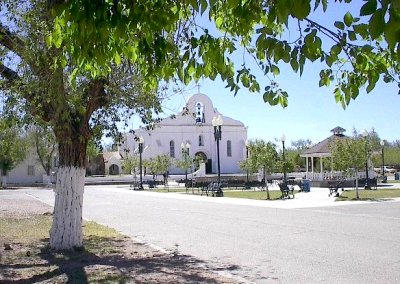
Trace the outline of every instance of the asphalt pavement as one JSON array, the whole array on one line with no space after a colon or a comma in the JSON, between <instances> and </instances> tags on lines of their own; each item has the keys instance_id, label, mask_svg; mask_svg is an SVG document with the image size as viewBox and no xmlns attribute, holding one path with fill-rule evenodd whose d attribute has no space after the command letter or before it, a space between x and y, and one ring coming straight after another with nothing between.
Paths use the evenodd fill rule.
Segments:
<instances>
[{"instance_id":1,"label":"asphalt pavement","mask_svg":"<svg viewBox=\"0 0 400 284\"><path fill-rule=\"evenodd\" d=\"M347 202L349 201L335 202L333 197L328 196L328 189L312 188L310 193L297 193L295 199L270 201L249 200L232 198L216 198L178 193L162 193L131 191L124 185L106 186L86 186L84 198L84 217L114 228L131 237L136 238L164 250L194 256L205 261L210 268L223 273L227 273L251 283L400 283L400 245L398 239L400 232L400 199L393 199L376 202L367 201ZM24 189L24 193L50 204L54 203L54 194L52 190Z\"/></svg>"}]
</instances>

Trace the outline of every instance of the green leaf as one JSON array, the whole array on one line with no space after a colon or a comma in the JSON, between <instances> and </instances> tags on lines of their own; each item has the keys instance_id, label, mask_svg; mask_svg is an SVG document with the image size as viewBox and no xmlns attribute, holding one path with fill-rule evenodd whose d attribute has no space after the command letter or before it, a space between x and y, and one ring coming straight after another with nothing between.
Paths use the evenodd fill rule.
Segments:
<instances>
[{"instance_id":1,"label":"green leaf","mask_svg":"<svg viewBox=\"0 0 400 284\"><path fill-rule=\"evenodd\" d=\"M357 39L356 34L354 31L348 31L348 35L350 40L353 41L355 41Z\"/></svg>"},{"instance_id":2,"label":"green leaf","mask_svg":"<svg viewBox=\"0 0 400 284\"><path fill-rule=\"evenodd\" d=\"M375 0L368 0L367 3L364 4L360 10L360 16L364 16L371 15L376 11L377 7L377 1Z\"/></svg>"},{"instance_id":3,"label":"green leaf","mask_svg":"<svg viewBox=\"0 0 400 284\"><path fill-rule=\"evenodd\" d=\"M368 29L368 25L366 24L360 24L358 25L353 25L353 27L354 31L358 34L363 38L365 39L369 36Z\"/></svg>"},{"instance_id":4,"label":"green leaf","mask_svg":"<svg viewBox=\"0 0 400 284\"><path fill-rule=\"evenodd\" d=\"M206 0L200 0L201 6L201 14L203 14L207 8L208 5Z\"/></svg>"},{"instance_id":5,"label":"green leaf","mask_svg":"<svg viewBox=\"0 0 400 284\"><path fill-rule=\"evenodd\" d=\"M296 17L297 19L302 20L306 18L309 14L311 9L310 2L310 1L299 0L296 0L292 1L292 7L291 12L292 16Z\"/></svg>"},{"instance_id":6,"label":"green leaf","mask_svg":"<svg viewBox=\"0 0 400 284\"><path fill-rule=\"evenodd\" d=\"M396 19L395 17L391 17L389 21L386 26L384 34L385 36L385 38L388 44L389 49L393 49L397 43L398 44L400 41L400 19Z\"/></svg>"},{"instance_id":7,"label":"green leaf","mask_svg":"<svg viewBox=\"0 0 400 284\"><path fill-rule=\"evenodd\" d=\"M342 30L344 30L345 26L343 22L337 21L335 21L334 26L339 29Z\"/></svg>"},{"instance_id":8,"label":"green leaf","mask_svg":"<svg viewBox=\"0 0 400 284\"><path fill-rule=\"evenodd\" d=\"M301 54L299 60L300 72L300 76L301 76L304 70L304 66L306 58L303 54Z\"/></svg>"},{"instance_id":9,"label":"green leaf","mask_svg":"<svg viewBox=\"0 0 400 284\"><path fill-rule=\"evenodd\" d=\"M292 58L290 61L290 64L292 68L295 72L297 72L299 68L299 65L296 58Z\"/></svg>"},{"instance_id":10,"label":"green leaf","mask_svg":"<svg viewBox=\"0 0 400 284\"><path fill-rule=\"evenodd\" d=\"M371 37L374 39L378 38L383 32L385 27L384 14L382 10L383 9L378 9L372 16L369 22L369 29Z\"/></svg>"},{"instance_id":11,"label":"green leaf","mask_svg":"<svg viewBox=\"0 0 400 284\"><path fill-rule=\"evenodd\" d=\"M215 21L215 23L218 29L219 28L220 28L223 22L223 18L222 17L218 17Z\"/></svg>"},{"instance_id":12,"label":"green leaf","mask_svg":"<svg viewBox=\"0 0 400 284\"><path fill-rule=\"evenodd\" d=\"M341 53L342 49L340 45L339 44L335 44L337 45L332 46L331 50L331 54L337 55Z\"/></svg>"},{"instance_id":13,"label":"green leaf","mask_svg":"<svg viewBox=\"0 0 400 284\"><path fill-rule=\"evenodd\" d=\"M284 108L286 108L288 105L287 93L286 92L286 96L282 93L283 94L278 96L279 104Z\"/></svg>"},{"instance_id":14,"label":"green leaf","mask_svg":"<svg viewBox=\"0 0 400 284\"><path fill-rule=\"evenodd\" d=\"M276 76L278 76L280 74L280 70L276 65L272 65L271 68L272 73Z\"/></svg>"},{"instance_id":15,"label":"green leaf","mask_svg":"<svg viewBox=\"0 0 400 284\"><path fill-rule=\"evenodd\" d=\"M323 11L326 12L328 5L328 0L322 0L323 7Z\"/></svg>"},{"instance_id":16,"label":"green leaf","mask_svg":"<svg viewBox=\"0 0 400 284\"><path fill-rule=\"evenodd\" d=\"M118 65L120 65L121 61L121 58L118 52L115 52L114 57L114 62Z\"/></svg>"},{"instance_id":17,"label":"green leaf","mask_svg":"<svg viewBox=\"0 0 400 284\"><path fill-rule=\"evenodd\" d=\"M375 85L376 83L372 81L370 81L369 85L368 85L366 90L367 92L368 93L372 91L375 87Z\"/></svg>"},{"instance_id":18,"label":"green leaf","mask_svg":"<svg viewBox=\"0 0 400 284\"><path fill-rule=\"evenodd\" d=\"M327 65L330 67L331 67L334 61L332 57L333 56L326 56L325 60Z\"/></svg>"},{"instance_id":19,"label":"green leaf","mask_svg":"<svg viewBox=\"0 0 400 284\"><path fill-rule=\"evenodd\" d=\"M369 84L366 89L367 93L371 92L375 87L376 83L379 79L379 74L376 73L372 71L368 73L368 80Z\"/></svg>"},{"instance_id":20,"label":"green leaf","mask_svg":"<svg viewBox=\"0 0 400 284\"><path fill-rule=\"evenodd\" d=\"M352 13L347 12L344 16L344 22L348 28L349 27L350 27L353 22L353 20L354 20L352 15L350 14Z\"/></svg>"},{"instance_id":21,"label":"green leaf","mask_svg":"<svg viewBox=\"0 0 400 284\"><path fill-rule=\"evenodd\" d=\"M244 87L248 88L250 85L249 78L247 74L243 74L242 78L241 76L241 81Z\"/></svg>"}]
</instances>

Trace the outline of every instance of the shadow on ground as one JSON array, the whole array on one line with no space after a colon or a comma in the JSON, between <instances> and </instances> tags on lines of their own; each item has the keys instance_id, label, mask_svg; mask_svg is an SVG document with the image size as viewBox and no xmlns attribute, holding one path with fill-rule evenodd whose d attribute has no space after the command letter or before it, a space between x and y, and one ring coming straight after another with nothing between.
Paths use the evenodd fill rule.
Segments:
<instances>
[{"instance_id":1,"label":"shadow on ground","mask_svg":"<svg viewBox=\"0 0 400 284\"><path fill-rule=\"evenodd\" d=\"M152 249L142 244L138 244L127 238L118 240L96 236L84 239L86 250L80 250L57 252L50 250L47 244L49 239L43 239L33 248L22 247L11 252L15 255L4 255L3 259L0 258L0 283L35 283L39 282L54 283L107 283L111 282L122 283L130 282L137 283L234 283L232 279L226 278L212 271L216 270L233 271L240 268L236 266L222 267L211 269L202 261L193 257L175 253L165 254Z\"/></svg>"}]
</instances>

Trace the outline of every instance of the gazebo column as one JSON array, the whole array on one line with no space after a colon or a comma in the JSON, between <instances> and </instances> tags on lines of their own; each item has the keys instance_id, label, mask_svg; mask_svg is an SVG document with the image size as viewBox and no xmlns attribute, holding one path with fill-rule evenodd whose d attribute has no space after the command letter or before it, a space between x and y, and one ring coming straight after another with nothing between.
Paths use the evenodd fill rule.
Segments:
<instances>
[{"instance_id":1,"label":"gazebo column","mask_svg":"<svg viewBox=\"0 0 400 284\"><path fill-rule=\"evenodd\" d=\"M323 161L322 157L319 157L320 161L320 180L323 180Z\"/></svg>"},{"instance_id":2,"label":"gazebo column","mask_svg":"<svg viewBox=\"0 0 400 284\"><path fill-rule=\"evenodd\" d=\"M306 178L309 178L309 173L308 175L309 171L309 157L306 157Z\"/></svg>"},{"instance_id":3,"label":"gazebo column","mask_svg":"<svg viewBox=\"0 0 400 284\"><path fill-rule=\"evenodd\" d=\"M314 175L314 158L312 155L311 160L311 170L312 174ZM313 178L315 177L313 175Z\"/></svg>"}]
</instances>

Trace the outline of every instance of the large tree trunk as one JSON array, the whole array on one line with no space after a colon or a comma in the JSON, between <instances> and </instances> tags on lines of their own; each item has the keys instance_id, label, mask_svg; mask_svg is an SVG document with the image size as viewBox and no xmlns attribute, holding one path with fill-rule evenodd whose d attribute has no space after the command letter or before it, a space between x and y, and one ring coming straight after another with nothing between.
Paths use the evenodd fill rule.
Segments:
<instances>
[{"instance_id":1,"label":"large tree trunk","mask_svg":"<svg viewBox=\"0 0 400 284\"><path fill-rule=\"evenodd\" d=\"M7 175L5 174L6 175L2 175L2 188L5 189L7 188Z\"/></svg>"},{"instance_id":2,"label":"large tree trunk","mask_svg":"<svg viewBox=\"0 0 400 284\"><path fill-rule=\"evenodd\" d=\"M53 221L52 227L50 233L50 247L56 250L60 250L81 248L83 245L82 218L83 195L84 191L85 168L86 142L59 142L60 165L58 170L55 191L55 201Z\"/></svg>"},{"instance_id":3,"label":"large tree trunk","mask_svg":"<svg viewBox=\"0 0 400 284\"><path fill-rule=\"evenodd\" d=\"M0 169L0 176L1 184L1 188L6 189L7 187L7 170L5 169Z\"/></svg>"}]
</instances>

